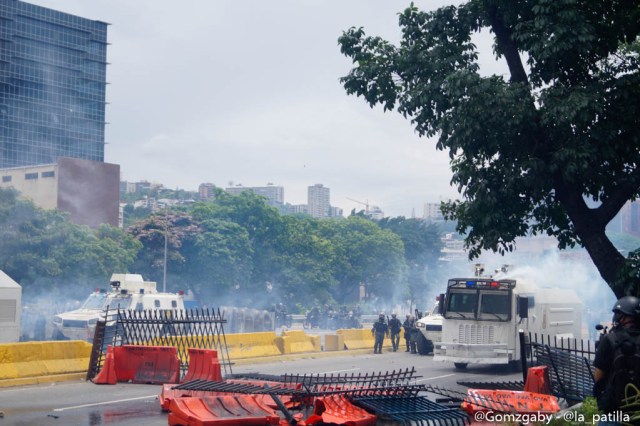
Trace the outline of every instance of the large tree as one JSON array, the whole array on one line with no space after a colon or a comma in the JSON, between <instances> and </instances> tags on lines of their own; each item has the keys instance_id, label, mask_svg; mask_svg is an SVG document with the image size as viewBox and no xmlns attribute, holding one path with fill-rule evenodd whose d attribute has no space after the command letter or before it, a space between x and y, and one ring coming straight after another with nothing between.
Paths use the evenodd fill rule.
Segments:
<instances>
[{"instance_id":1,"label":"large tree","mask_svg":"<svg viewBox=\"0 0 640 426\"><path fill-rule=\"evenodd\" d=\"M378 37L367 37L362 28L351 28L339 38L340 50L354 61L354 68L341 80L347 92L364 97L371 106L381 104L385 110L396 109L411 121L420 136L437 137L437 148L449 150L453 179L464 199L443 205L446 218L458 220L458 231L465 234L471 258L478 256L482 250L512 251L516 236L543 234L556 236L561 248L584 245L599 272L617 296L639 293L639 276L605 234L605 227L628 201L638 197L640 185L640 73L637 38L640 31L640 8L636 0L594 1L588 0L471 0L457 7L445 7L425 13L412 5L398 16L403 38L398 47ZM488 29L492 32L495 57L507 64L509 76L481 74L472 34Z\"/></svg>"},{"instance_id":2,"label":"large tree","mask_svg":"<svg viewBox=\"0 0 640 426\"><path fill-rule=\"evenodd\" d=\"M85 296L89 290L106 283L110 275L115 272L126 272L133 263L142 245L136 240L119 229L104 224L97 230L69 222L68 214L53 210L45 210L37 207L30 201L20 198L18 192L12 189L0 189L0 268L24 287L26 298L31 298L38 294L48 294L54 292L58 295L72 297Z\"/></svg>"},{"instance_id":3,"label":"large tree","mask_svg":"<svg viewBox=\"0 0 640 426\"><path fill-rule=\"evenodd\" d=\"M383 229L390 229L402 239L404 246L404 255L408 270L408 299L414 304L425 307L431 300L427 298L433 296L440 291L441 279L438 266L442 247L441 234L437 225L417 219L401 217L385 218L379 221L378 225Z\"/></svg>"}]
</instances>

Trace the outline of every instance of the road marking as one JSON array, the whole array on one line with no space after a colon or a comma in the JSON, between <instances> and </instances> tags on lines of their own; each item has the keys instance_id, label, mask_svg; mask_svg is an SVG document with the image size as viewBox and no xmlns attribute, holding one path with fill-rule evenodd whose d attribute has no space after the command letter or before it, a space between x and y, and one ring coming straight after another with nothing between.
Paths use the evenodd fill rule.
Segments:
<instances>
[{"instance_id":1,"label":"road marking","mask_svg":"<svg viewBox=\"0 0 640 426\"><path fill-rule=\"evenodd\" d=\"M360 370L360 368L350 368L352 369L347 369L330 371L317 373L318 374L328 374L344 372Z\"/></svg>"},{"instance_id":2,"label":"road marking","mask_svg":"<svg viewBox=\"0 0 640 426\"><path fill-rule=\"evenodd\" d=\"M433 380L450 377L455 375L457 375L454 373L450 374L427 378L416 380L416 382L426 381L429 380Z\"/></svg>"},{"instance_id":3,"label":"road marking","mask_svg":"<svg viewBox=\"0 0 640 426\"><path fill-rule=\"evenodd\" d=\"M97 406L106 405L137 400L148 399L153 398L157 398L157 395L146 396L133 398L124 399L109 401L97 403L87 404L75 406L53 409L54 412L60 412L68 410L83 408Z\"/></svg>"}]
</instances>

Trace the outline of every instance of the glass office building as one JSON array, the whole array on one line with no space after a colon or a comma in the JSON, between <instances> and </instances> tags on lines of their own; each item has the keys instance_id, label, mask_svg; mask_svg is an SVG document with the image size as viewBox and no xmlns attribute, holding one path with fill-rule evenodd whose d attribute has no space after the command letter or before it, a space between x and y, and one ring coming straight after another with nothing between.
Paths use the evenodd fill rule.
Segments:
<instances>
[{"instance_id":1,"label":"glass office building","mask_svg":"<svg viewBox=\"0 0 640 426\"><path fill-rule=\"evenodd\" d=\"M107 23L87 19L16 0L0 0L0 168L6 168L55 163L58 157L67 157L104 162L104 149Z\"/></svg>"}]
</instances>

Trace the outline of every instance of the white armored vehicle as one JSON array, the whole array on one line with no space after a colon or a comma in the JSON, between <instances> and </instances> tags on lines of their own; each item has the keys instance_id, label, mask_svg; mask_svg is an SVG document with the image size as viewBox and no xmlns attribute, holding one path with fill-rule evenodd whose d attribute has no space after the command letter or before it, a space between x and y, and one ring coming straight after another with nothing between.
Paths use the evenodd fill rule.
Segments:
<instances>
[{"instance_id":1,"label":"white armored vehicle","mask_svg":"<svg viewBox=\"0 0 640 426\"><path fill-rule=\"evenodd\" d=\"M417 343L417 350L420 355L426 355L434 351L434 344L441 342L442 336L442 326L444 318L441 311L443 305L438 299L431 311L416 321L416 326L421 334Z\"/></svg>"},{"instance_id":2,"label":"white armored vehicle","mask_svg":"<svg viewBox=\"0 0 640 426\"><path fill-rule=\"evenodd\" d=\"M55 315L53 324L54 328L53 339L87 340L92 341L97 321L105 316L105 312L115 312L118 308L122 310L184 310L184 297L182 293L158 293L156 287L156 283L151 281L144 281L140 274L112 274L110 282L111 291L97 290L91 294L79 309Z\"/></svg>"},{"instance_id":3,"label":"white armored vehicle","mask_svg":"<svg viewBox=\"0 0 640 426\"><path fill-rule=\"evenodd\" d=\"M551 288L540 288L525 279L451 278L448 283L443 316L442 341L435 345L434 360L453 362L456 368L466 368L468 364L507 364L520 359L519 330L546 335L552 338L580 338L583 304L574 290Z\"/></svg>"}]
</instances>

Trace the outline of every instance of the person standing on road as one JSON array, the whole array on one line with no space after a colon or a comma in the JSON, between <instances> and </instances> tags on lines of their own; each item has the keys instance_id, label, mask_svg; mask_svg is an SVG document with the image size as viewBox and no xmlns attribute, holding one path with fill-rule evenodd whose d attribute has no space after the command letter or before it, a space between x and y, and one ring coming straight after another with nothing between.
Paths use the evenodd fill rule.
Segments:
<instances>
[{"instance_id":1,"label":"person standing on road","mask_svg":"<svg viewBox=\"0 0 640 426\"><path fill-rule=\"evenodd\" d=\"M395 353L398 349L400 337L400 333L402 325L399 319L397 319L397 314L393 313L390 320L388 324L390 332L391 339L393 351Z\"/></svg>"},{"instance_id":2,"label":"person standing on road","mask_svg":"<svg viewBox=\"0 0 640 426\"><path fill-rule=\"evenodd\" d=\"M375 322L372 328L372 334L375 338L374 349L374 354L381 354L384 337L389 334L388 327L387 323L385 321L385 317L383 313L381 313L377 322Z\"/></svg>"},{"instance_id":3,"label":"person standing on road","mask_svg":"<svg viewBox=\"0 0 640 426\"><path fill-rule=\"evenodd\" d=\"M406 351L404 352L410 352L410 348L411 330L412 327L410 321L411 316L408 313L406 316L406 320L404 321L402 325L404 332L404 337L406 344Z\"/></svg>"},{"instance_id":4,"label":"person standing on road","mask_svg":"<svg viewBox=\"0 0 640 426\"><path fill-rule=\"evenodd\" d=\"M417 328L416 321L415 317L411 316L410 320L411 328L410 335L410 339L411 353L415 354L418 353L417 348L417 344L420 334L420 330Z\"/></svg>"}]
</instances>

